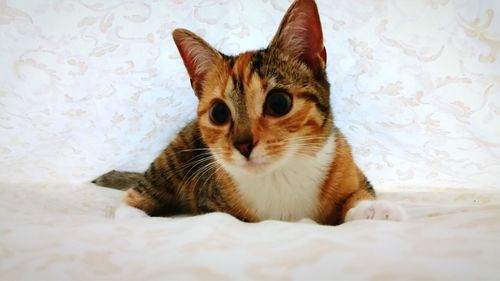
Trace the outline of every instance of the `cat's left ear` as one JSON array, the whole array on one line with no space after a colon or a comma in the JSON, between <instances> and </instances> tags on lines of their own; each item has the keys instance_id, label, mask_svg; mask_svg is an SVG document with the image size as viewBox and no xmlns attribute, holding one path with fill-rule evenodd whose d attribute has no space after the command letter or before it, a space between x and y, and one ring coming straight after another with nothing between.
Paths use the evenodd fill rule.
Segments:
<instances>
[{"instance_id":1,"label":"cat's left ear","mask_svg":"<svg viewBox=\"0 0 500 281\"><path fill-rule=\"evenodd\" d=\"M324 71L327 57L325 48L323 44L323 35L318 10L314 0L296 0L290 7L282 20L277 33L271 42L268 48L276 48L292 57L299 59L308 66L316 73Z\"/></svg>"},{"instance_id":2,"label":"cat's left ear","mask_svg":"<svg viewBox=\"0 0 500 281\"><path fill-rule=\"evenodd\" d=\"M190 77L192 87L198 97L201 95L203 84L209 71L215 67L217 67L223 60L222 56L218 51L197 35L185 29L175 29L172 35Z\"/></svg>"}]
</instances>

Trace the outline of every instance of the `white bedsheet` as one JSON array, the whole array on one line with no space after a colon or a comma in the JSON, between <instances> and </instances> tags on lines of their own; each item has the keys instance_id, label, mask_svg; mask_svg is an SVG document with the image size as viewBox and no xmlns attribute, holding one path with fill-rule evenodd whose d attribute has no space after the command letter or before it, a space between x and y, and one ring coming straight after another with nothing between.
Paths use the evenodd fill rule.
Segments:
<instances>
[{"instance_id":1,"label":"white bedsheet","mask_svg":"<svg viewBox=\"0 0 500 281\"><path fill-rule=\"evenodd\" d=\"M334 227L303 223L290 223L271 221L253 224L244 223L224 214L217 213L194 217L133 219L125 221L112 220L113 212L121 197L121 192L90 185L33 185L1 184L0 192L0 280L500 280L500 192L491 190L456 190L428 191L408 189L381 193L379 197L400 202L409 213L410 221L402 223L378 221L357 221Z\"/></svg>"}]
</instances>

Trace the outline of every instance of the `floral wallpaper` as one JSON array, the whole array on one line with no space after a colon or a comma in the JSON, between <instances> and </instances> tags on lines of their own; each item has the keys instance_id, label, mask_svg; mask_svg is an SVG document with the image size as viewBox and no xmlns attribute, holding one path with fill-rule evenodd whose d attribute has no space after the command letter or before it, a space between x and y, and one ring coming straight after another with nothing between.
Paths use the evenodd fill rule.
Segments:
<instances>
[{"instance_id":1,"label":"floral wallpaper","mask_svg":"<svg viewBox=\"0 0 500 281\"><path fill-rule=\"evenodd\" d=\"M174 28L183 27L194 31L225 53L234 54L245 50L265 47L276 30L282 15L292 1L278 0L243 1L229 0L145 0L141 1L109 0L0 0L0 182L86 182L111 169L143 170L181 127L194 116L196 99L190 88L188 77L170 35ZM318 0L328 55L328 70L336 122L351 142L357 161L377 187L499 187L500 153L500 2L495 0L453 0L378 1Z\"/></svg>"}]
</instances>

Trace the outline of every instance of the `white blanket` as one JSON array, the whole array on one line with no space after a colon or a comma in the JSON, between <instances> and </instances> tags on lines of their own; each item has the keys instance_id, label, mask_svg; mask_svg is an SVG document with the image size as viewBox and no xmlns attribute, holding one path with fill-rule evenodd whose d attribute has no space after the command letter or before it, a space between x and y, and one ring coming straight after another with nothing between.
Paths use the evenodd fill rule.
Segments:
<instances>
[{"instance_id":1,"label":"white blanket","mask_svg":"<svg viewBox=\"0 0 500 281\"><path fill-rule=\"evenodd\" d=\"M123 192L87 185L26 185L2 184L0 191L0 280L498 280L500 276L500 192L491 190L468 190L416 191L411 189L381 192L380 197L398 202L408 211L410 220L403 223L379 221L357 221L334 227L305 223L289 223L273 221L252 224L240 222L228 215L217 213L194 217L132 219L121 222L111 218Z\"/></svg>"}]
</instances>

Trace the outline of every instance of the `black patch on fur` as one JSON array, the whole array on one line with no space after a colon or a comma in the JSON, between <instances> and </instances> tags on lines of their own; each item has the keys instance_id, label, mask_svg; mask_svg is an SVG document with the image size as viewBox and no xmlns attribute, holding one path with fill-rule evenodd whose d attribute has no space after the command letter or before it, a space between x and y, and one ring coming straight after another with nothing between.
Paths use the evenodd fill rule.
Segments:
<instances>
[{"instance_id":1,"label":"black patch on fur","mask_svg":"<svg viewBox=\"0 0 500 281\"><path fill-rule=\"evenodd\" d=\"M229 69L232 69L234 66L236 60L234 56L229 56L222 54L221 54L224 60L227 61Z\"/></svg>"},{"instance_id":2,"label":"black patch on fur","mask_svg":"<svg viewBox=\"0 0 500 281\"><path fill-rule=\"evenodd\" d=\"M251 57L250 68L252 72L256 72L261 76L262 76L260 71L262 67L264 62L263 61L264 59L262 51L258 51Z\"/></svg>"},{"instance_id":3,"label":"black patch on fur","mask_svg":"<svg viewBox=\"0 0 500 281\"><path fill-rule=\"evenodd\" d=\"M330 113L330 106L328 105L323 104L323 103L316 95L308 93L305 93L304 95L305 99L309 101L314 102L316 106L322 113L326 114L326 115Z\"/></svg>"},{"instance_id":4,"label":"black patch on fur","mask_svg":"<svg viewBox=\"0 0 500 281\"><path fill-rule=\"evenodd\" d=\"M374 196L376 195L373 186L367 178L365 175L364 180L364 186L367 191Z\"/></svg>"},{"instance_id":5,"label":"black patch on fur","mask_svg":"<svg viewBox=\"0 0 500 281\"><path fill-rule=\"evenodd\" d=\"M244 86L240 79L234 74L232 76L232 80L234 88L233 90L239 95L243 95L244 93Z\"/></svg>"}]
</instances>

